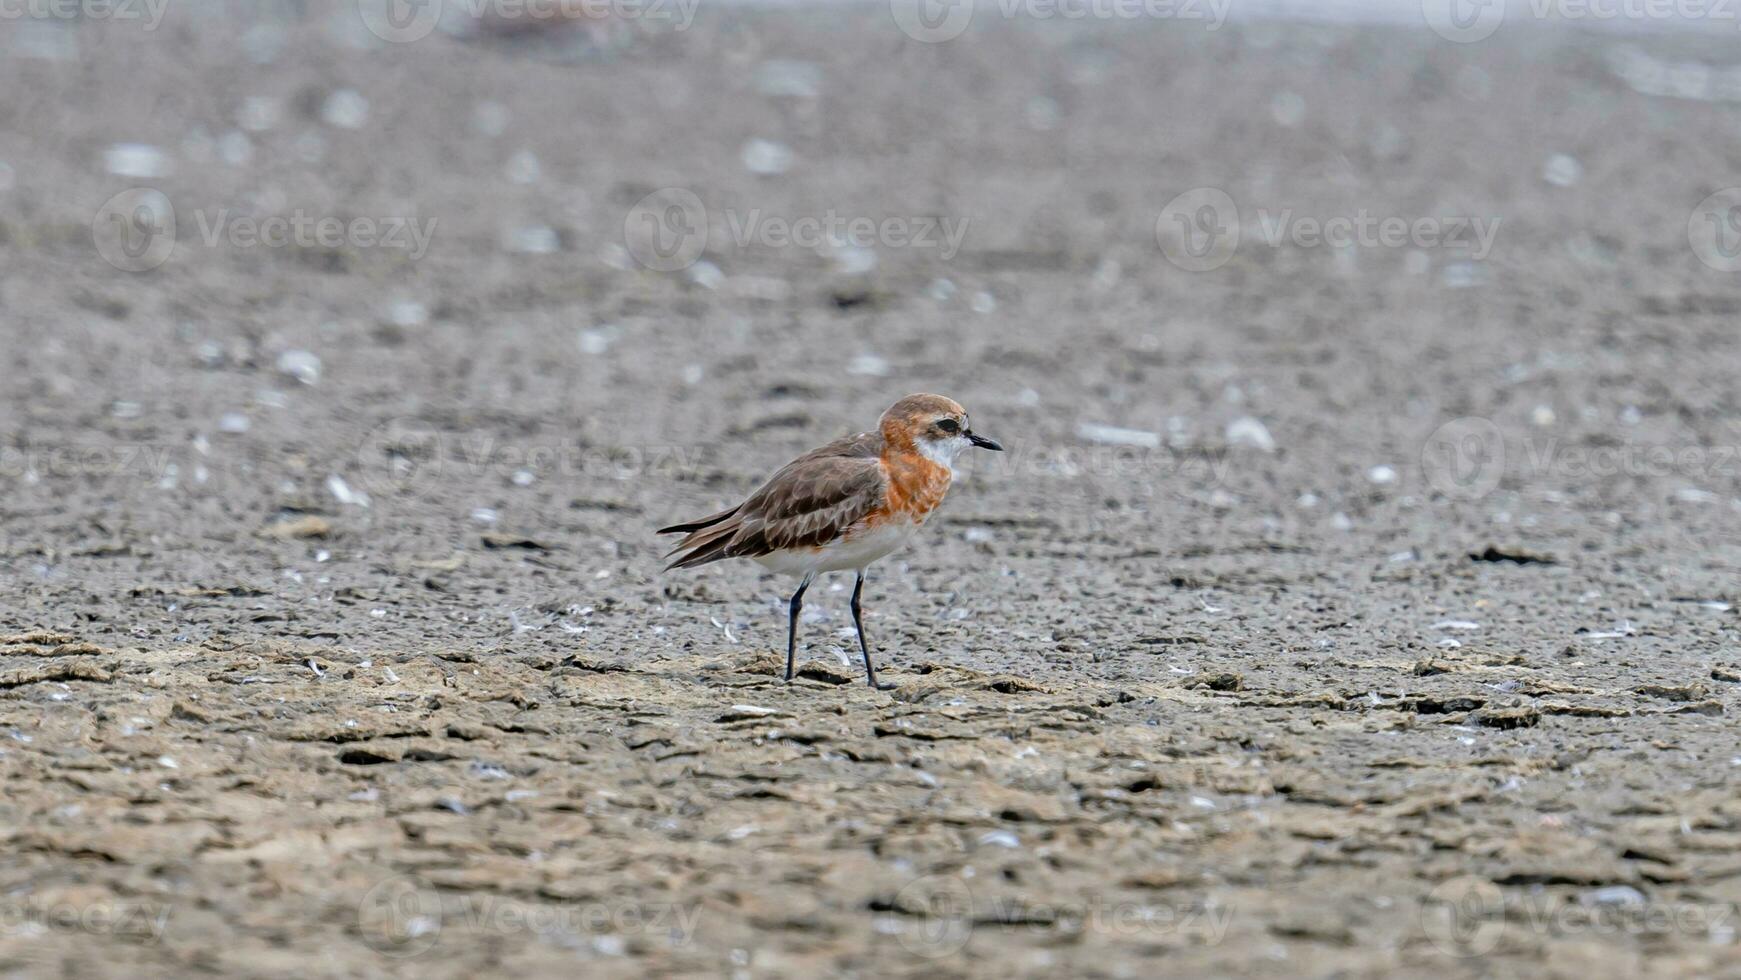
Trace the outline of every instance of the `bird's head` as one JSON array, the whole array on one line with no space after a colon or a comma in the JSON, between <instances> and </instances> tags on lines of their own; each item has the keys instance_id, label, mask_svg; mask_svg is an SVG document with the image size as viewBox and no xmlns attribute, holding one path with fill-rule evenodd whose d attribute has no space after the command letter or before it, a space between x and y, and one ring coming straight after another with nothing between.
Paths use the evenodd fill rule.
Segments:
<instances>
[{"instance_id":1,"label":"bird's head","mask_svg":"<svg viewBox=\"0 0 1741 980\"><path fill-rule=\"evenodd\" d=\"M880 422L880 432L891 447L915 451L945 466L952 466L954 459L970 446L1001 452L1003 448L997 441L974 433L970 427L967 411L959 404L948 398L933 394L913 394L899 400L884 413Z\"/></svg>"}]
</instances>

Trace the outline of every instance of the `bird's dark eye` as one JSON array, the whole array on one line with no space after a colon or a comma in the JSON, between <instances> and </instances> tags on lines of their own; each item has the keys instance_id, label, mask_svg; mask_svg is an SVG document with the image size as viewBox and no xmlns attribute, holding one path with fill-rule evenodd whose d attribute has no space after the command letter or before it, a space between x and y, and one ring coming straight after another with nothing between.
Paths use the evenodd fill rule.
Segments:
<instances>
[{"instance_id":1,"label":"bird's dark eye","mask_svg":"<svg viewBox=\"0 0 1741 980\"><path fill-rule=\"evenodd\" d=\"M937 427L944 432L952 434L959 432L960 426L958 422L950 418L944 418L937 421Z\"/></svg>"}]
</instances>

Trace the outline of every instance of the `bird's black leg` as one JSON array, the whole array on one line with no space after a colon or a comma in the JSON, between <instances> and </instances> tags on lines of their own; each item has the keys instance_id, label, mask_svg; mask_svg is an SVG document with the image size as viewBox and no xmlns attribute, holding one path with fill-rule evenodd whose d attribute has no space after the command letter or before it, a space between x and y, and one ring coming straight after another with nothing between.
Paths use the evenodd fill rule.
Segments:
<instances>
[{"instance_id":1,"label":"bird's black leg","mask_svg":"<svg viewBox=\"0 0 1741 980\"><path fill-rule=\"evenodd\" d=\"M854 591L851 600L850 606L867 672L868 683L875 689L887 690L896 686L892 683L878 683L862 622L861 605L861 595L865 577L863 570L857 573Z\"/></svg>"},{"instance_id":2,"label":"bird's black leg","mask_svg":"<svg viewBox=\"0 0 1741 980\"><path fill-rule=\"evenodd\" d=\"M796 631L802 604L802 598L814 575L805 575L789 602L788 646L785 675L785 682L791 682L794 676L795 658Z\"/></svg>"}]
</instances>

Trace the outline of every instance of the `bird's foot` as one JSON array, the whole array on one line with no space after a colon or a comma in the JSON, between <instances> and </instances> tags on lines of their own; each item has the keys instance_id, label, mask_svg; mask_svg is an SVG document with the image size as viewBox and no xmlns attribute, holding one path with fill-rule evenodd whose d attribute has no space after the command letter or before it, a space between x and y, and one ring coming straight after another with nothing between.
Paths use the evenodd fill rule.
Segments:
<instances>
[{"instance_id":1,"label":"bird's foot","mask_svg":"<svg viewBox=\"0 0 1741 980\"><path fill-rule=\"evenodd\" d=\"M868 683L873 689L881 691L888 691L899 687L895 682L881 681L871 678Z\"/></svg>"}]
</instances>

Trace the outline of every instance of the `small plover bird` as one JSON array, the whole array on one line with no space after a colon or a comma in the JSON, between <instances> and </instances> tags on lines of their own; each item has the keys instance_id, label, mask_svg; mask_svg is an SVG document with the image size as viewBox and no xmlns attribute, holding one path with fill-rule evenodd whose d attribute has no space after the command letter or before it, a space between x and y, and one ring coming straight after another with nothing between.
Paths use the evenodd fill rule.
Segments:
<instances>
[{"instance_id":1,"label":"small plover bird","mask_svg":"<svg viewBox=\"0 0 1741 980\"><path fill-rule=\"evenodd\" d=\"M676 556L666 570L698 566L730 558L749 558L776 572L799 576L799 585L790 600L785 681L793 680L797 626L804 593L818 573L851 570L857 573L850 606L870 686L883 690L894 685L878 683L862 622L861 597L867 566L905 544L942 502L952 482L955 458L970 446L1002 452L1000 443L972 432L965 409L953 400L932 393L905 396L882 414L877 430L845 437L789 462L744 502L704 518L663 528L658 533L682 533L686 535L666 557Z\"/></svg>"}]
</instances>

